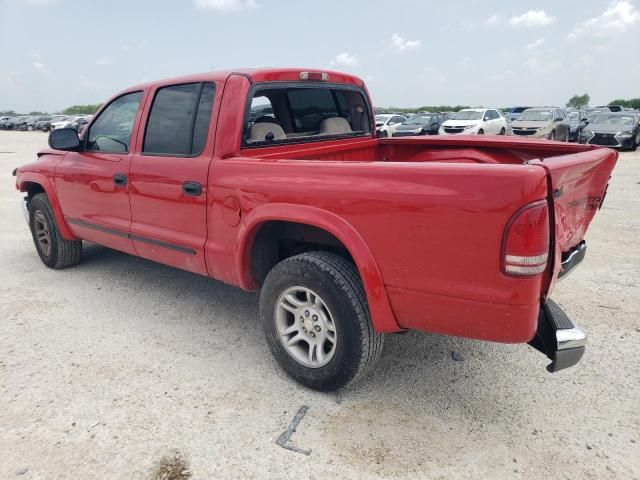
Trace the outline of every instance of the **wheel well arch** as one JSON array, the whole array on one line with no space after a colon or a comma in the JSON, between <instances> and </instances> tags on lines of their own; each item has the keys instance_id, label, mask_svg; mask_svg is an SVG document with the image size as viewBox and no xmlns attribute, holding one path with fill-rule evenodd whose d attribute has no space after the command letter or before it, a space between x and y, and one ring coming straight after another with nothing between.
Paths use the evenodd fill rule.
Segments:
<instances>
[{"instance_id":1,"label":"wheel well arch","mask_svg":"<svg viewBox=\"0 0 640 480\"><path fill-rule=\"evenodd\" d=\"M29 199L40 193L46 193L44 188L40 183L29 181L27 181L22 184L22 191L27 193Z\"/></svg>"},{"instance_id":2,"label":"wheel well arch","mask_svg":"<svg viewBox=\"0 0 640 480\"><path fill-rule=\"evenodd\" d=\"M254 281L261 286L270 270L281 261L295 255L311 251L328 251L339 255L355 265L355 261L346 246L336 237L327 231L312 225L290 221L270 220L257 225L252 244L250 257L251 265L251 273Z\"/></svg>"},{"instance_id":3,"label":"wheel well arch","mask_svg":"<svg viewBox=\"0 0 640 480\"><path fill-rule=\"evenodd\" d=\"M280 260L280 255L301 253L312 249L330 251L342 256L355 264L364 288L374 329L378 332L395 332L403 329L397 322L391 306L381 274L371 252L364 240L351 224L341 217L331 212L315 207L291 204L268 204L254 209L244 219L239 231L235 254L236 274L241 287L250 290L258 289L260 283L254 275L254 271L265 278L271 264ZM259 258L262 263L254 266L254 258ZM268 238L275 232L275 239ZM284 253L279 250L284 244Z\"/></svg>"}]
</instances>

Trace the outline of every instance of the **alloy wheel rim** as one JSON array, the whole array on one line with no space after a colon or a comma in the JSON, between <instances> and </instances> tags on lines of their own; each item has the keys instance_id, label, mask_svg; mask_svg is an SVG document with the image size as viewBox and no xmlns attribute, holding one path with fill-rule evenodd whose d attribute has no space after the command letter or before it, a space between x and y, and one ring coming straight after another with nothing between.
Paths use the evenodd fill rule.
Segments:
<instances>
[{"instance_id":1,"label":"alloy wheel rim","mask_svg":"<svg viewBox=\"0 0 640 480\"><path fill-rule=\"evenodd\" d=\"M311 289L300 286L295 286L285 290L279 297L275 309L275 323L279 339L287 353L299 363L310 368L320 368L330 362L335 353L337 342L337 329L331 313L323 299Z\"/></svg>"},{"instance_id":2,"label":"alloy wheel rim","mask_svg":"<svg viewBox=\"0 0 640 480\"><path fill-rule=\"evenodd\" d=\"M42 211L36 210L34 214L34 228L37 240L40 250L44 256L49 256L51 251L51 237L49 229L44 215Z\"/></svg>"}]
</instances>

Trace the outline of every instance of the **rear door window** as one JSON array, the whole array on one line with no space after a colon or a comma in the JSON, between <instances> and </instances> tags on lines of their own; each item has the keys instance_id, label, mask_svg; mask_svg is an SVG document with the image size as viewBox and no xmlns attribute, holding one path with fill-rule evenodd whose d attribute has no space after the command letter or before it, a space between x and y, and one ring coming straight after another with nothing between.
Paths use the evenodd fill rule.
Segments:
<instances>
[{"instance_id":1,"label":"rear door window","mask_svg":"<svg viewBox=\"0 0 640 480\"><path fill-rule=\"evenodd\" d=\"M160 88L156 93L147 122L143 146L143 154L152 155L181 156L198 156L205 147L211 116L215 91L215 85L211 82L174 85Z\"/></svg>"}]
</instances>

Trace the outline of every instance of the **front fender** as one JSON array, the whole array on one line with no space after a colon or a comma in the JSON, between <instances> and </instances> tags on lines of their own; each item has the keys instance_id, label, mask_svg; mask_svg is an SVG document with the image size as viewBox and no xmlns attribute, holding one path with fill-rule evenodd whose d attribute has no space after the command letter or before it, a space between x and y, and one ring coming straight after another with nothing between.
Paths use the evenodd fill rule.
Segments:
<instances>
[{"instance_id":1,"label":"front fender","mask_svg":"<svg viewBox=\"0 0 640 480\"><path fill-rule=\"evenodd\" d=\"M235 254L236 262L236 271L242 288L249 289L255 288L253 277L251 272L250 255L256 233L261 225L269 221L286 221L309 225L325 230L341 241L353 258L363 283L369 307L373 327L378 332L395 332L403 329L397 323L390 304L381 274L371 252L365 242L353 226L341 217L331 212L310 206L290 204L268 204L254 209L246 216L240 228L238 241Z\"/></svg>"},{"instance_id":2,"label":"front fender","mask_svg":"<svg viewBox=\"0 0 640 480\"><path fill-rule=\"evenodd\" d=\"M17 188L22 192L27 192L28 190L29 184L36 184L41 186L44 190L48 198L61 234L65 240L78 240L70 231L65 221L59 201L52 183L51 182L48 177L40 173L32 172L22 172L18 169L17 173L16 184Z\"/></svg>"}]
</instances>

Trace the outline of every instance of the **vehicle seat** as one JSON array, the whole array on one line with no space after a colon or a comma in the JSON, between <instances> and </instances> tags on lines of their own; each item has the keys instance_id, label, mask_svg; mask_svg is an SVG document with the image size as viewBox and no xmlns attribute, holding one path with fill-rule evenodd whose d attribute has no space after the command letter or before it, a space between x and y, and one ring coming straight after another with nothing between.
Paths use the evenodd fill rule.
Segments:
<instances>
[{"instance_id":1,"label":"vehicle seat","mask_svg":"<svg viewBox=\"0 0 640 480\"><path fill-rule=\"evenodd\" d=\"M248 142L256 142L268 140L278 140L287 138L285 133L281 126L275 123L259 122L261 123L254 123L249 130ZM267 138L270 133L273 138Z\"/></svg>"},{"instance_id":2,"label":"vehicle seat","mask_svg":"<svg viewBox=\"0 0 640 480\"><path fill-rule=\"evenodd\" d=\"M280 121L275 118L271 116L264 115L259 117L252 123L269 123L276 124L281 126L281 125Z\"/></svg>"},{"instance_id":3,"label":"vehicle seat","mask_svg":"<svg viewBox=\"0 0 640 480\"><path fill-rule=\"evenodd\" d=\"M351 127L346 119L341 117L332 117L326 119L321 122L319 129L319 134L322 135L336 134L351 133L352 131Z\"/></svg>"}]
</instances>

